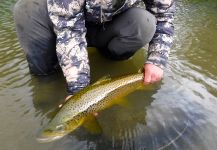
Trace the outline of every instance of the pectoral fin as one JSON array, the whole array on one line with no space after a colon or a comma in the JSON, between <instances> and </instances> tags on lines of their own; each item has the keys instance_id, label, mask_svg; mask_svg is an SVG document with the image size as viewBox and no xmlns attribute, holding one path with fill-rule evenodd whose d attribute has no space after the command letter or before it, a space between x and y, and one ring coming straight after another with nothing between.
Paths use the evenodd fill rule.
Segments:
<instances>
[{"instance_id":1,"label":"pectoral fin","mask_svg":"<svg viewBox=\"0 0 217 150\"><path fill-rule=\"evenodd\" d=\"M139 73L143 73L144 72L144 68L143 67L139 69L138 72Z\"/></svg>"},{"instance_id":2,"label":"pectoral fin","mask_svg":"<svg viewBox=\"0 0 217 150\"><path fill-rule=\"evenodd\" d=\"M83 125L83 126L86 130L92 134L98 134L102 133L102 129L99 124L95 116L93 115L89 115L85 120L84 124Z\"/></svg>"},{"instance_id":3,"label":"pectoral fin","mask_svg":"<svg viewBox=\"0 0 217 150\"><path fill-rule=\"evenodd\" d=\"M116 104L123 107L127 108L131 108L130 107L129 101L125 98L127 97L121 97L117 99L116 100Z\"/></svg>"},{"instance_id":4,"label":"pectoral fin","mask_svg":"<svg viewBox=\"0 0 217 150\"><path fill-rule=\"evenodd\" d=\"M104 76L94 83L93 84L93 85L97 85L107 81L110 81L111 79L109 75L108 76Z\"/></svg>"}]
</instances>

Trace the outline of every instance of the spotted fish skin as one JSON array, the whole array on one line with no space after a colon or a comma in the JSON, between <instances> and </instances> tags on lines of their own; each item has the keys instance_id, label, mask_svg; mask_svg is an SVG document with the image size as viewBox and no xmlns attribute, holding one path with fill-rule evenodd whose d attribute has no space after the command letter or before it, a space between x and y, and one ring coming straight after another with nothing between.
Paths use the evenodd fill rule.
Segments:
<instances>
[{"instance_id":1,"label":"spotted fish skin","mask_svg":"<svg viewBox=\"0 0 217 150\"><path fill-rule=\"evenodd\" d=\"M110 80L103 81L89 86L80 91L69 99L63 106L57 114L51 121L45 129L42 137L41 138L42 140L45 139L48 141L53 141L50 139L58 139L53 137L57 136L62 137L67 134L71 132L81 125L84 121L87 116L91 114L102 110L115 104L117 98L128 94L133 91L138 87L143 85L143 73L139 74L130 75ZM58 127L62 127L62 130L58 129Z\"/></svg>"}]
</instances>

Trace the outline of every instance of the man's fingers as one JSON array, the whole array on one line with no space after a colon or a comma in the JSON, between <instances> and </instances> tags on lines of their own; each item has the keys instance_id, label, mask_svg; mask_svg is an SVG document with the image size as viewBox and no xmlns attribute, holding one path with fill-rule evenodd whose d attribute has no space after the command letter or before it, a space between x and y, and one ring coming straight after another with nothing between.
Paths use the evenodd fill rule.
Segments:
<instances>
[{"instance_id":1,"label":"man's fingers","mask_svg":"<svg viewBox=\"0 0 217 150\"><path fill-rule=\"evenodd\" d=\"M156 66L152 64L145 64L144 67L144 84L148 84L156 82L161 80L163 76L163 70L157 66Z\"/></svg>"},{"instance_id":2,"label":"man's fingers","mask_svg":"<svg viewBox=\"0 0 217 150\"><path fill-rule=\"evenodd\" d=\"M144 76L144 82L145 84L149 84L151 81L151 75L149 71L145 71Z\"/></svg>"},{"instance_id":3,"label":"man's fingers","mask_svg":"<svg viewBox=\"0 0 217 150\"><path fill-rule=\"evenodd\" d=\"M157 81L158 81L156 75L152 74L151 79L151 83L153 83Z\"/></svg>"},{"instance_id":4,"label":"man's fingers","mask_svg":"<svg viewBox=\"0 0 217 150\"><path fill-rule=\"evenodd\" d=\"M162 76L158 74L154 74L153 80L154 79L156 81L158 81L162 79Z\"/></svg>"},{"instance_id":5,"label":"man's fingers","mask_svg":"<svg viewBox=\"0 0 217 150\"><path fill-rule=\"evenodd\" d=\"M153 74L147 71L146 73L145 71L144 78L144 83L147 84L153 83L161 80L161 76Z\"/></svg>"}]
</instances>

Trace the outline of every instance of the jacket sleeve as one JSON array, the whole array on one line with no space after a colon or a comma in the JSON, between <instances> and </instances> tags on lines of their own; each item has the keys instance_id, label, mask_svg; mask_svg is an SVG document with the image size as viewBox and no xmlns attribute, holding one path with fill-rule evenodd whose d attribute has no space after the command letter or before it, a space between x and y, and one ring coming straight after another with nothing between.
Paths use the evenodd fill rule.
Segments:
<instances>
[{"instance_id":1,"label":"jacket sleeve","mask_svg":"<svg viewBox=\"0 0 217 150\"><path fill-rule=\"evenodd\" d=\"M84 0L48 0L47 3L49 16L54 26L54 31L57 37L56 42L56 51L59 63L61 67L67 82L68 86L68 92L73 95L74 93L88 85L90 81L90 72L89 65L88 56L86 48L87 48L86 37L85 39L86 32L84 14L83 10Z\"/></svg>"},{"instance_id":2,"label":"jacket sleeve","mask_svg":"<svg viewBox=\"0 0 217 150\"><path fill-rule=\"evenodd\" d=\"M172 0L147 0L146 2L146 6L147 10L154 14L157 20L156 31L153 38L149 44L148 53L148 57L146 63L153 64L158 66L163 69L166 65L171 46L172 46L174 30L173 19L174 21L175 6L175 2Z\"/></svg>"}]
</instances>

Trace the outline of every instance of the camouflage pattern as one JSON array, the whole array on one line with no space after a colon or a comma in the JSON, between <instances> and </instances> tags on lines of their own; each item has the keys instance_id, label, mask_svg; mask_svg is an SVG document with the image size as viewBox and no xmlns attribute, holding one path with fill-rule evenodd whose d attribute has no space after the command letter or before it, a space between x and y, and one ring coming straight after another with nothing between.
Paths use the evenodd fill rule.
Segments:
<instances>
[{"instance_id":1,"label":"camouflage pattern","mask_svg":"<svg viewBox=\"0 0 217 150\"><path fill-rule=\"evenodd\" d=\"M154 64L163 68L166 64L168 57L169 52L172 42L172 36L174 31L173 22L172 24L175 8L173 0L144 0L145 4L140 0L47 0L48 13L51 20L54 26L54 30L57 36L56 45L57 56L65 77L68 84L68 92L72 94L87 86L90 81L90 71L87 50L87 43L85 37L86 34L85 21L90 21L99 24L107 21L111 21L113 16L122 12L132 7L136 7L145 8L156 16L157 20L157 30L150 44L148 52L148 58L146 63Z\"/></svg>"},{"instance_id":2,"label":"camouflage pattern","mask_svg":"<svg viewBox=\"0 0 217 150\"><path fill-rule=\"evenodd\" d=\"M173 22L175 10L175 2L172 0L147 0L146 2L145 0L147 10L154 14L157 20L157 22L156 31L154 36L150 43L149 42L148 57L146 63L148 63L156 65L162 68L164 68L168 59L169 52L172 45L174 29Z\"/></svg>"}]
</instances>

